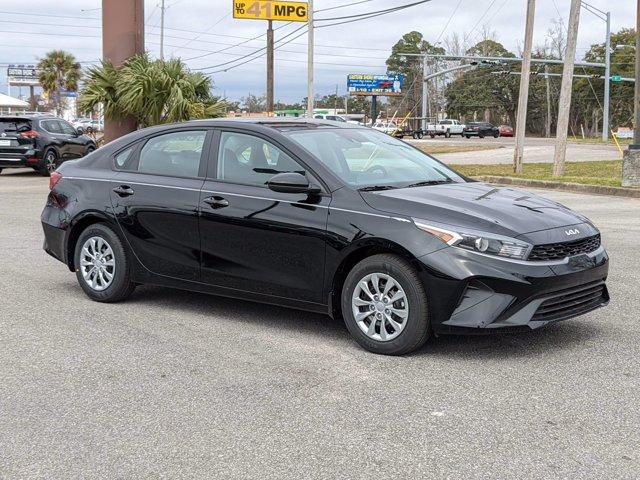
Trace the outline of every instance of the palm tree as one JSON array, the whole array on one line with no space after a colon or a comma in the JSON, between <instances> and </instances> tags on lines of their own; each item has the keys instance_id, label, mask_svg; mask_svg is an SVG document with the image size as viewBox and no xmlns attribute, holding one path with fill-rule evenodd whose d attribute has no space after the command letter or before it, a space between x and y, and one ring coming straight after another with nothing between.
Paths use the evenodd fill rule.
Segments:
<instances>
[{"instance_id":1,"label":"palm tree","mask_svg":"<svg viewBox=\"0 0 640 480\"><path fill-rule=\"evenodd\" d=\"M225 103L211 95L211 79L200 73L191 73L179 59L163 60L150 60L148 54L140 54L130 58L120 67L116 67L109 61L103 61L100 66L89 69L87 80L81 92L78 104L81 111L88 112L102 105L106 119L119 120L132 115L142 127L166 123L177 122L195 118L210 118L223 116L225 112Z\"/></svg>"},{"instance_id":2,"label":"palm tree","mask_svg":"<svg viewBox=\"0 0 640 480\"><path fill-rule=\"evenodd\" d=\"M60 91L63 89L70 92L76 92L78 89L78 83L81 76L81 67L73 55L62 50L54 50L47 53L44 58L40 60L38 67L40 71L39 76L39 82L53 103L57 115L60 115L63 107L62 97Z\"/></svg>"}]
</instances>

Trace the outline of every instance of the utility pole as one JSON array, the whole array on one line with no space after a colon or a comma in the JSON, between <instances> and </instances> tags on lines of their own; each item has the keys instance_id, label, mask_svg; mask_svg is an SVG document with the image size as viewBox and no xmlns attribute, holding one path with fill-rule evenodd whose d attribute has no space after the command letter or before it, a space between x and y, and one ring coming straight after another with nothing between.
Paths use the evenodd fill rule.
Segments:
<instances>
[{"instance_id":1,"label":"utility pole","mask_svg":"<svg viewBox=\"0 0 640 480\"><path fill-rule=\"evenodd\" d=\"M307 110L307 115L309 118L313 118L314 108L314 35L313 10L313 0L308 0L308 87Z\"/></svg>"},{"instance_id":2,"label":"utility pole","mask_svg":"<svg viewBox=\"0 0 640 480\"><path fill-rule=\"evenodd\" d=\"M640 0L637 0L636 27L635 73L634 120L634 137L633 142L624 153L621 185L624 187L640 187L640 33Z\"/></svg>"},{"instance_id":3,"label":"utility pole","mask_svg":"<svg viewBox=\"0 0 640 480\"><path fill-rule=\"evenodd\" d=\"M121 66L127 58L145 51L144 44L144 0L102 0L102 35L103 59L111 61L116 67ZM136 130L137 126L136 120L130 116L123 119L115 120L107 117L105 124L104 141L108 142Z\"/></svg>"},{"instance_id":4,"label":"utility pole","mask_svg":"<svg viewBox=\"0 0 640 480\"><path fill-rule=\"evenodd\" d=\"M428 118L429 99L427 79L427 56L422 57L423 62L422 87L422 93L421 114L422 118L421 123L421 131L426 132L428 124Z\"/></svg>"},{"instance_id":5,"label":"utility pole","mask_svg":"<svg viewBox=\"0 0 640 480\"><path fill-rule=\"evenodd\" d=\"M610 12L606 12L606 30L605 53L605 69L604 90L603 121L602 140L607 141L609 137L610 99L610 80L611 74L610 70L611 58L611 48L610 41L611 39L610 24L611 17Z\"/></svg>"},{"instance_id":6,"label":"utility pole","mask_svg":"<svg viewBox=\"0 0 640 480\"><path fill-rule=\"evenodd\" d=\"M163 60L164 58L164 31L165 9L165 0L161 0L161 5L160 10L161 8L160 37L160 59Z\"/></svg>"},{"instance_id":7,"label":"utility pole","mask_svg":"<svg viewBox=\"0 0 640 480\"><path fill-rule=\"evenodd\" d=\"M553 177L559 177L564 174L569 118L571 103L573 76L579 19L581 4L581 0L571 0L571 3L564 64L559 103L554 160Z\"/></svg>"},{"instance_id":8,"label":"utility pole","mask_svg":"<svg viewBox=\"0 0 640 480\"><path fill-rule=\"evenodd\" d=\"M547 113L546 123L545 128L546 138L551 138L552 111L551 103L550 86L550 82L548 72L548 65L545 64L545 73L546 91Z\"/></svg>"},{"instance_id":9,"label":"utility pole","mask_svg":"<svg viewBox=\"0 0 640 480\"><path fill-rule=\"evenodd\" d=\"M530 76L530 71L532 51L533 32L535 12L535 0L528 0L527 8L525 34L524 51L522 66L522 72L520 82L518 106L516 124L516 133L514 159L514 173L522 173L523 167L523 149L525 138Z\"/></svg>"},{"instance_id":10,"label":"utility pole","mask_svg":"<svg viewBox=\"0 0 640 480\"><path fill-rule=\"evenodd\" d=\"M635 55L635 88L634 111L635 124L634 127L634 138L633 142L636 149L640 149L640 0L637 0L636 36Z\"/></svg>"},{"instance_id":11,"label":"utility pole","mask_svg":"<svg viewBox=\"0 0 640 480\"><path fill-rule=\"evenodd\" d=\"M267 39L267 100L267 111L270 116L274 110L274 33L272 24L272 20L268 20Z\"/></svg>"}]
</instances>

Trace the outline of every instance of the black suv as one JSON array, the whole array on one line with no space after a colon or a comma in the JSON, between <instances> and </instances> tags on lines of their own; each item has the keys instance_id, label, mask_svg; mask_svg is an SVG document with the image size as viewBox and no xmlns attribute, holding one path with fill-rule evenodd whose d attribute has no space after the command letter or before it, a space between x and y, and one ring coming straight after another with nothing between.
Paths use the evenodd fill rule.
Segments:
<instances>
[{"instance_id":1,"label":"black suv","mask_svg":"<svg viewBox=\"0 0 640 480\"><path fill-rule=\"evenodd\" d=\"M52 116L5 115L0 117L0 172L5 168L17 168L28 167L32 168L44 176L48 176L65 160L83 157L97 148L93 140L83 134L82 129L77 129L63 119Z\"/></svg>"},{"instance_id":2,"label":"black suv","mask_svg":"<svg viewBox=\"0 0 640 480\"><path fill-rule=\"evenodd\" d=\"M500 135L499 128L495 126L490 123L482 122L473 122L466 125L463 131L462 135L469 139L472 136L478 136L479 138L483 138L488 136L492 136L497 139Z\"/></svg>"}]
</instances>

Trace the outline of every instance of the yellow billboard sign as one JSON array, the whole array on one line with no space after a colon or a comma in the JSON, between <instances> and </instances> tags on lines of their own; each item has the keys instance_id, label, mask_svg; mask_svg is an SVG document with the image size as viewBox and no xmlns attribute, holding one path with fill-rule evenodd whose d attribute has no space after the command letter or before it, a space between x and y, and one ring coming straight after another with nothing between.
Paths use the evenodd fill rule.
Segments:
<instances>
[{"instance_id":1,"label":"yellow billboard sign","mask_svg":"<svg viewBox=\"0 0 640 480\"><path fill-rule=\"evenodd\" d=\"M245 0L241 1L233 0L233 17L239 19L270 20L274 20L304 22L308 21L308 2L281 1L271 0Z\"/></svg>"}]
</instances>

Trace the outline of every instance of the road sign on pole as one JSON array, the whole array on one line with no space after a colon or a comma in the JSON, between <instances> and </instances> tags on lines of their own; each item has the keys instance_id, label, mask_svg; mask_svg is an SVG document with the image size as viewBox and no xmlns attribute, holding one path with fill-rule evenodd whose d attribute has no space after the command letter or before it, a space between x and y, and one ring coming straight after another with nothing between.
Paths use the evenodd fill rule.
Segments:
<instances>
[{"instance_id":1,"label":"road sign on pole","mask_svg":"<svg viewBox=\"0 0 640 480\"><path fill-rule=\"evenodd\" d=\"M241 1L233 0L233 18L240 19L265 20L273 20L303 22L307 22L309 10L307 2L278 1L274 0L247 0Z\"/></svg>"}]
</instances>

